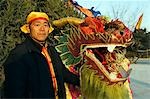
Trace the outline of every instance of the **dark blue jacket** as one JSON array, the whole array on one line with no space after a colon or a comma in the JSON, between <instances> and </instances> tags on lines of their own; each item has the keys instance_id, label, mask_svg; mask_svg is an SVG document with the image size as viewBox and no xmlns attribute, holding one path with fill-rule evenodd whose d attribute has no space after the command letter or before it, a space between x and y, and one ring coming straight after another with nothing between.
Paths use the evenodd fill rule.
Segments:
<instances>
[{"instance_id":1,"label":"dark blue jacket","mask_svg":"<svg viewBox=\"0 0 150 99\"><path fill-rule=\"evenodd\" d=\"M41 54L42 46L41 46L35 42L29 37L27 37L27 38L23 43L19 45L14 49L11 52L8 58L4 64L5 79L4 86L4 97L9 98L50 98L48 99L54 98L54 93L52 81L50 73L48 68L49 68L46 60L44 56ZM75 75L68 71L68 70L63 64L59 56L54 47L55 46L48 46L48 50L51 57L57 81L58 87L58 95L60 99L62 99L66 98L65 88L64 86L64 82L70 83L75 85L79 85L79 77Z\"/></svg>"}]
</instances>

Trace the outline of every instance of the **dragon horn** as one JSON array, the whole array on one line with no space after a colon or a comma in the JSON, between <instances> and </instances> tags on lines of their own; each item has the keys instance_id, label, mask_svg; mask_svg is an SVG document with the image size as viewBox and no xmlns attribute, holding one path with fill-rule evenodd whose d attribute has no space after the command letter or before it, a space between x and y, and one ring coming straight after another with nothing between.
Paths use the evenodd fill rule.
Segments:
<instances>
[{"instance_id":1,"label":"dragon horn","mask_svg":"<svg viewBox=\"0 0 150 99\"><path fill-rule=\"evenodd\" d=\"M135 27L136 31L138 28L139 30L142 22L143 14L143 13L142 13L137 22Z\"/></svg>"},{"instance_id":2,"label":"dragon horn","mask_svg":"<svg viewBox=\"0 0 150 99\"><path fill-rule=\"evenodd\" d=\"M67 18L62 18L58 20L54 20L52 23L53 25L58 27L62 27L67 24L70 23L68 24L78 25L84 22L84 19L77 18L73 17L65 17Z\"/></svg>"}]
</instances>

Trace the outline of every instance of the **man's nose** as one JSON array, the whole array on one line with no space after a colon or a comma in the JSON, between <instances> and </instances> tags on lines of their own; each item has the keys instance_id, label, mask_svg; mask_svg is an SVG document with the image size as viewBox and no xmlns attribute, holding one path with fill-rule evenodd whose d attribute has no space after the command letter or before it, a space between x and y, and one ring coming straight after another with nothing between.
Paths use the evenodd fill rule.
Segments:
<instances>
[{"instance_id":1,"label":"man's nose","mask_svg":"<svg viewBox=\"0 0 150 99\"><path fill-rule=\"evenodd\" d=\"M41 31L44 31L45 29L44 25L43 27L42 25L40 28Z\"/></svg>"}]
</instances>

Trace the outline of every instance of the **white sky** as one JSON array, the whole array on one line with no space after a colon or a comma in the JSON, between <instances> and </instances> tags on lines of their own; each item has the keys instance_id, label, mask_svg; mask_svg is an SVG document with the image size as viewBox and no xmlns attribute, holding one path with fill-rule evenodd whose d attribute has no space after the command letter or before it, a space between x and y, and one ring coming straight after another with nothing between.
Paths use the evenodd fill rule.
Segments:
<instances>
[{"instance_id":1,"label":"white sky","mask_svg":"<svg viewBox=\"0 0 150 99\"><path fill-rule=\"evenodd\" d=\"M89 8L94 7L94 10L102 12L101 13L101 14L109 17L114 20L115 16L113 12L113 8L116 14L118 11L118 15L117 18L118 18L124 22L129 28L133 29L139 17L143 12L144 16L143 14L143 20L141 26L141 28L146 28L150 33L150 21L149 17L150 19L149 13L150 15L150 0L73 0L76 1L82 6L91 9ZM122 11L126 11L122 14L121 13Z\"/></svg>"}]
</instances>

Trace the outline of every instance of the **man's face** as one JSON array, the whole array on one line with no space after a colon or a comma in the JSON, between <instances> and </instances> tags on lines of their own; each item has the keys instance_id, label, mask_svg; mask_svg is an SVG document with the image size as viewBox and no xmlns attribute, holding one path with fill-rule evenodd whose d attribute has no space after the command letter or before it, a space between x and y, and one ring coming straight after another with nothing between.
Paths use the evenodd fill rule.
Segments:
<instances>
[{"instance_id":1,"label":"man's face","mask_svg":"<svg viewBox=\"0 0 150 99\"><path fill-rule=\"evenodd\" d=\"M48 21L40 19L38 19L34 21L30 24L30 35L33 39L37 39L36 40L41 42L45 41L48 36L49 32L49 26L50 28Z\"/></svg>"}]
</instances>

